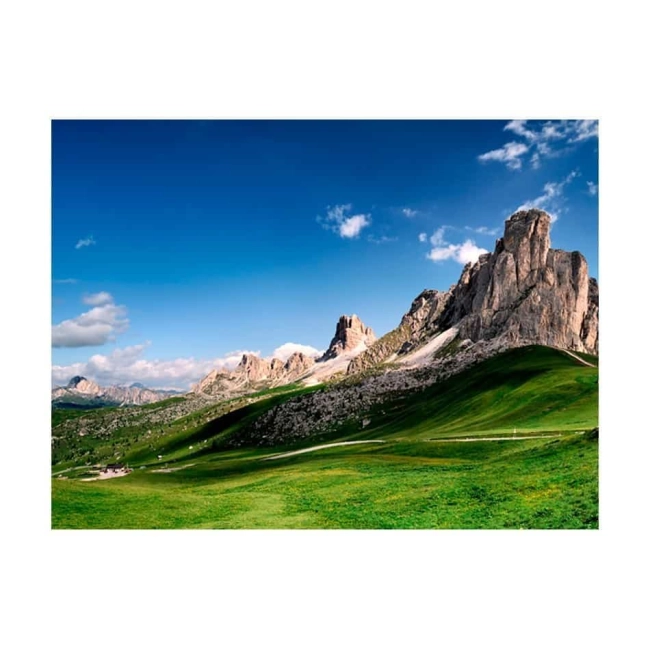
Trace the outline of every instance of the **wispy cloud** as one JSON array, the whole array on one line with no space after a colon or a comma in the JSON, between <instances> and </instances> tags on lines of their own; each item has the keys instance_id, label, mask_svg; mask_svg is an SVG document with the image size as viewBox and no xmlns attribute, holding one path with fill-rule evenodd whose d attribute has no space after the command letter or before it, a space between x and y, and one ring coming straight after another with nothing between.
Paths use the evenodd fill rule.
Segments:
<instances>
[{"instance_id":1,"label":"wispy cloud","mask_svg":"<svg viewBox=\"0 0 650 650\"><path fill-rule=\"evenodd\" d=\"M368 235L368 241L375 244L381 244L393 242L398 241L398 237L391 237L386 235L378 236Z\"/></svg>"},{"instance_id":2,"label":"wispy cloud","mask_svg":"<svg viewBox=\"0 0 650 650\"><path fill-rule=\"evenodd\" d=\"M96 305L91 309L74 318L65 320L52 326L52 346L71 348L101 345L114 340L116 335L125 332L129 325L129 321L126 317L126 307L115 304L111 296L104 291L84 298L85 304Z\"/></svg>"},{"instance_id":3,"label":"wispy cloud","mask_svg":"<svg viewBox=\"0 0 650 650\"><path fill-rule=\"evenodd\" d=\"M544 185L542 194L531 200L524 202L517 210L525 210L535 208L542 209L550 215L552 223L556 222L560 215L564 210L564 205L566 201L564 194L564 188L580 175L578 170L572 170L562 181L556 182L549 182Z\"/></svg>"},{"instance_id":4,"label":"wispy cloud","mask_svg":"<svg viewBox=\"0 0 650 650\"><path fill-rule=\"evenodd\" d=\"M505 163L508 168L515 170L521 169L522 165L521 157L530 150L527 145L517 142L508 142L503 147L485 153L478 156L479 161L483 162L496 161Z\"/></svg>"},{"instance_id":5,"label":"wispy cloud","mask_svg":"<svg viewBox=\"0 0 650 650\"><path fill-rule=\"evenodd\" d=\"M83 303L88 305L97 306L106 304L114 302L112 295L107 292L104 291L93 294L88 294L83 297Z\"/></svg>"},{"instance_id":6,"label":"wispy cloud","mask_svg":"<svg viewBox=\"0 0 650 650\"><path fill-rule=\"evenodd\" d=\"M96 243L93 236L91 234L90 236L84 239L80 239L75 245L75 249L80 249L88 246L95 245Z\"/></svg>"},{"instance_id":7,"label":"wispy cloud","mask_svg":"<svg viewBox=\"0 0 650 650\"><path fill-rule=\"evenodd\" d=\"M429 239L432 249L427 253L426 258L436 262L440 262L452 260L464 265L468 263L473 263L477 261L480 255L488 253L487 249L477 246L473 240L467 239L461 243L451 243L446 241L445 234L450 227L448 226L440 226ZM419 241L426 242L426 233L421 233L425 238L419 237Z\"/></svg>"},{"instance_id":8,"label":"wispy cloud","mask_svg":"<svg viewBox=\"0 0 650 650\"><path fill-rule=\"evenodd\" d=\"M594 196L598 194L598 184L596 184L590 181L587 181L588 191L589 195Z\"/></svg>"},{"instance_id":9,"label":"wispy cloud","mask_svg":"<svg viewBox=\"0 0 650 650\"><path fill-rule=\"evenodd\" d=\"M556 155L571 146L594 137L598 137L598 120L564 120L540 122L541 121L513 120L506 124L503 130L521 138L521 140L508 142L501 147L478 156L478 160L482 162L496 161L504 163L509 169L518 170L522 168L525 155L530 153L530 164L535 168L539 168L543 159Z\"/></svg>"},{"instance_id":10,"label":"wispy cloud","mask_svg":"<svg viewBox=\"0 0 650 650\"><path fill-rule=\"evenodd\" d=\"M415 217L418 213L418 211L407 207L402 209L402 212L405 217L410 218Z\"/></svg>"},{"instance_id":11,"label":"wispy cloud","mask_svg":"<svg viewBox=\"0 0 650 650\"><path fill-rule=\"evenodd\" d=\"M467 230L481 235L492 236L498 235L500 232L500 228L489 228L485 226L482 226L475 228L469 226L465 226L466 231Z\"/></svg>"},{"instance_id":12,"label":"wispy cloud","mask_svg":"<svg viewBox=\"0 0 650 650\"><path fill-rule=\"evenodd\" d=\"M371 213L351 215L349 214L352 208L352 204L343 204L332 207L328 206L326 217L318 217L317 220L324 228L336 232L341 238L348 239L352 239L357 238L363 229L371 224Z\"/></svg>"},{"instance_id":13,"label":"wispy cloud","mask_svg":"<svg viewBox=\"0 0 650 650\"><path fill-rule=\"evenodd\" d=\"M440 246L446 243L444 238L445 232L448 228L448 226L441 226L436 230L430 238L430 243L435 246Z\"/></svg>"},{"instance_id":14,"label":"wispy cloud","mask_svg":"<svg viewBox=\"0 0 650 650\"><path fill-rule=\"evenodd\" d=\"M73 278L67 278L63 279L53 279L53 283L56 284L75 284L79 281L78 280Z\"/></svg>"}]
</instances>

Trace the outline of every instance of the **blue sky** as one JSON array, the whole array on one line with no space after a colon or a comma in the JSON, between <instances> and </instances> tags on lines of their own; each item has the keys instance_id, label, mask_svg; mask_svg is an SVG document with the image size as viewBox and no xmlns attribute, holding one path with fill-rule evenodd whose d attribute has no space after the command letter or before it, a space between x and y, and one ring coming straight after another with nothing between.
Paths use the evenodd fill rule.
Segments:
<instances>
[{"instance_id":1,"label":"blue sky","mask_svg":"<svg viewBox=\"0 0 650 650\"><path fill-rule=\"evenodd\" d=\"M52 263L53 383L65 383L75 374L83 374L104 384L140 382L153 386L185 388L216 366L235 364L243 350L285 356L295 349L322 350L329 344L339 315L356 313L380 335L395 327L415 296L425 288L446 289L457 280L464 263L493 248L508 216L521 206L541 207L553 215L552 246L584 253L592 275L598 277L598 125L592 121L54 121L52 125Z\"/></svg>"}]
</instances>

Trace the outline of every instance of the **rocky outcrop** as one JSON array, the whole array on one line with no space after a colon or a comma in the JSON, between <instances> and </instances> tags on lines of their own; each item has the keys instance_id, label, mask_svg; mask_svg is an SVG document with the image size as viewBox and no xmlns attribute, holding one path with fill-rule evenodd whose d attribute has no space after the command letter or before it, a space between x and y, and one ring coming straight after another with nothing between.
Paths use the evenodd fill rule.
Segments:
<instances>
[{"instance_id":1,"label":"rocky outcrop","mask_svg":"<svg viewBox=\"0 0 650 650\"><path fill-rule=\"evenodd\" d=\"M294 379L302 375L310 369L315 363L315 359L306 355L301 352L294 352L288 359L284 367L284 369L288 376Z\"/></svg>"},{"instance_id":2,"label":"rocky outcrop","mask_svg":"<svg viewBox=\"0 0 650 650\"><path fill-rule=\"evenodd\" d=\"M320 362L324 362L356 349L362 345L368 347L376 340L376 336L371 328L365 326L358 316L354 315L350 316L342 315L338 321L334 338L332 340L328 349L322 357L317 360Z\"/></svg>"},{"instance_id":3,"label":"rocky outcrop","mask_svg":"<svg viewBox=\"0 0 650 650\"><path fill-rule=\"evenodd\" d=\"M439 321L439 328L458 327L460 337L476 341L502 337L514 346L532 343L597 354L598 309L597 302L597 281L589 278L586 260L580 252L569 252L550 248L550 216L542 211L533 209L514 213L506 223L504 237L497 241L494 253L482 255L475 264L466 266L457 285L452 289L449 304Z\"/></svg>"},{"instance_id":4,"label":"rocky outcrop","mask_svg":"<svg viewBox=\"0 0 650 650\"><path fill-rule=\"evenodd\" d=\"M506 221L504 236L497 241L494 253L481 255L477 262L465 266L457 283L446 292L427 290L418 296L398 327L350 362L348 373L358 372L392 357L406 354L427 340L452 327L457 329L459 339L475 342L499 339L510 347L532 344L539 344L598 355L598 284L594 278L589 278L586 260L580 252L568 252L550 248L550 215L540 210L532 209L515 213Z\"/></svg>"},{"instance_id":5,"label":"rocky outcrop","mask_svg":"<svg viewBox=\"0 0 650 650\"><path fill-rule=\"evenodd\" d=\"M209 395L216 397L228 397L250 393L266 388L279 386L293 382L308 371L316 360L300 352L295 352L285 362L275 357L269 361L251 354L244 354L238 366L232 371L224 369L214 370L201 380L193 389L193 393Z\"/></svg>"}]
</instances>

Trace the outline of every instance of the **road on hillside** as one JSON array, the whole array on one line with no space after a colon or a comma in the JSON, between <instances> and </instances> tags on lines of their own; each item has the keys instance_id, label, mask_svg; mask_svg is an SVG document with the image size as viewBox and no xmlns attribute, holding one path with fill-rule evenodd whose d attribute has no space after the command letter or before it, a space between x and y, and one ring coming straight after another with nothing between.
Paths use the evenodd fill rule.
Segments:
<instances>
[{"instance_id":1,"label":"road on hillside","mask_svg":"<svg viewBox=\"0 0 650 650\"><path fill-rule=\"evenodd\" d=\"M315 446L299 450L277 454L275 454L258 459L260 460L270 460L283 458L328 448L351 445L375 443L385 443L385 440L363 440L359 441L352 441L333 443Z\"/></svg>"}]
</instances>

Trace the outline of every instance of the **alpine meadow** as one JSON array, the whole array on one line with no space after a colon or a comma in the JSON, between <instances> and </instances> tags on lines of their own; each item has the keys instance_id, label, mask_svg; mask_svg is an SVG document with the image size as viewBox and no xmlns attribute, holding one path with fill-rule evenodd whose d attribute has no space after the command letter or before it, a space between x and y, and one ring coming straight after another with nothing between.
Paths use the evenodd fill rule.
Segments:
<instances>
[{"instance_id":1,"label":"alpine meadow","mask_svg":"<svg viewBox=\"0 0 650 650\"><path fill-rule=\"evenodd\" d=\"M599 527L599 453L598 122L591 120L180 120L52 121L52 529L591 529Z\"/></svg>"}]
</instances>

